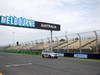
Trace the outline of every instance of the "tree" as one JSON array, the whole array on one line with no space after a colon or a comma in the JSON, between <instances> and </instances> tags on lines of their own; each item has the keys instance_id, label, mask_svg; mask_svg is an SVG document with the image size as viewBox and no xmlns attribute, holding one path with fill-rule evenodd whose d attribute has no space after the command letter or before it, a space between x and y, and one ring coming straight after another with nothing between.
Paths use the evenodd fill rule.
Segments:
<instances>
[{"instance_id":1,"label":"tree","mask_svg":"<svg viewBox=\"0 0 100 75\"><path fill-rule=\"evenodd\" d=\"M60 39L61 42L65 41L65 39Z\"/></svg>"}]
</instances>

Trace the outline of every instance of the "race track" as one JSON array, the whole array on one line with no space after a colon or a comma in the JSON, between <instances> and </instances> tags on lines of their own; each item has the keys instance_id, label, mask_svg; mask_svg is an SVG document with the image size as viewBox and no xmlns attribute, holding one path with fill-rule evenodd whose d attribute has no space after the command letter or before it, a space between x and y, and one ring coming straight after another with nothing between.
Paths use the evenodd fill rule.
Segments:
<instances>
[{"instance_id":1,"label":"race track","mask_svg":"<svg viewBox=\"0 0 100 75\"><path fill-rule=\"evenodd\" d=\"M42 56L36 56L26 55L16 54L4 53L0 53L0 72L4 73L2 74L5 75L100 75L100 62L92 61L79 60L65 59L61 58L55 59L44 59L40 57Z\"/></svg>"}]
</instances>

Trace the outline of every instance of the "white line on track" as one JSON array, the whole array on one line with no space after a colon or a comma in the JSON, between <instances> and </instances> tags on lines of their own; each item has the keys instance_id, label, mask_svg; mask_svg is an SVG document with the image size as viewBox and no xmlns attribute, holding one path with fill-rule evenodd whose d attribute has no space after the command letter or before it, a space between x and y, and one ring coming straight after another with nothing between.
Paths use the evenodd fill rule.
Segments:
<instances>
[{"instance_id":1,"label":"white line on track","mask_svg":"<svg viewBox=\"0 0 100 75\"><path fill-rule=\"evenodd\" d=\"M24 64L15 64L5 65L5 67L15 67L28 65L32 65L32 63L28 63Z\"/></svg>"}]
</instances>

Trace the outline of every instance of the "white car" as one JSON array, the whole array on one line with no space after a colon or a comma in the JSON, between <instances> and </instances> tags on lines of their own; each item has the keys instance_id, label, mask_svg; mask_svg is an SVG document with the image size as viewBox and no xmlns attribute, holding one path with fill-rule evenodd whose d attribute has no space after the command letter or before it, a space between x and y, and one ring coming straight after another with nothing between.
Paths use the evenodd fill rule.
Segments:
<instances>
[{"instance_id":1,"label":"white car","mask_svg":"<svg viewBox=\"0 0 100 75\"><path fill-rule=\"evenodd\" d=\"M42 51L42 58L58 58L57 53L56 53L52 51L48 50L49 51Z\"/></svg>"}]
</instances>

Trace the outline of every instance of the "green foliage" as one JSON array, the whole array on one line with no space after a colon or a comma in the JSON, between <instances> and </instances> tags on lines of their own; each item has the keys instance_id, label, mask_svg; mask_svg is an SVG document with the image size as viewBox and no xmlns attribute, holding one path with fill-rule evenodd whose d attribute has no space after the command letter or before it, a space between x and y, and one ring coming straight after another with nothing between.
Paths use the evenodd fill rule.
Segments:
<instances>
[{"instance_id":1,"label":"green foliage","mask_svg":"<svg viewBox=\"0 0 100 75\"><path fill-rule=\"evenodd\" d=\"M60 39L61 42L65 41L65 39Z\"/></svg>"},{"instance_id":2,"label":"green foliage","mask_svg":"<svg viewBox=\"0 0 100 75\"><path fill-rule=\"evenodd\" d=\"M41 55L41 52L34 52L30 50L6 50L1 52L13 53L22 54L35 55Z\"/></svg>"}]
</instances>

